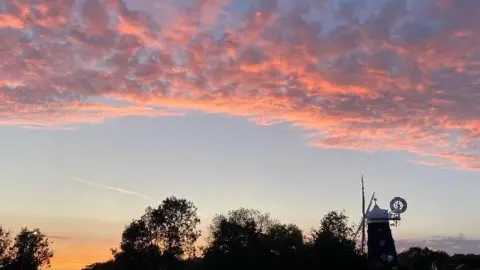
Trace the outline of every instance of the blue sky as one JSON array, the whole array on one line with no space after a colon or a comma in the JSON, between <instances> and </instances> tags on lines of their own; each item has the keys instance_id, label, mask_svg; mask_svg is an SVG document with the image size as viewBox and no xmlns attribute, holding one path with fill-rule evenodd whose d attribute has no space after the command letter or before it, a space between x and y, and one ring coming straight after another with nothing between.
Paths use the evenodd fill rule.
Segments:
<instances>
[{"instance_id":1,"label":"blue sky","mask_svg":"<svg viewBox=\"0 0 480 270\"><path fill-rule=\"evenodd\" d=\"M388 201L396 195L408 199L409 207L404 223L395 232L404 237L454 236L462 233L471 237L480 237L474 226L480 221L475 215L466 215L475 210L476 187L480 187L476 180L478 173L425 167L410 163L410 155L403 153L364 153L346 150L323 150L308 146L302 130L282 124L263 127L256 126L244 119L212 115L194 114L190 116L152 119L146 118L131 118L109 121L101 125L85 125L74 131L27 130L19 128L2 128L1 140L8 142L1 154L1 177L6 180L1 190L0 203L10 206L1 210L3 214L21 214L27 221L30 216L46 216L65 218L79 217L109 221L127 221L140 215L145 205L153 203L140 197L124 194L75 181L71 177L79 177L91 182L134 191L160 200L171 195L185 197L195 202L207 220L214 214L245 206L268 212L282 220L296 223L305 229L315 226L323 214L330 210L345 209L354 223L358 220L360 203L360 175L364 173L368 197L375 190L381 206L388 207Z\"/></svg>"}]
</instances>

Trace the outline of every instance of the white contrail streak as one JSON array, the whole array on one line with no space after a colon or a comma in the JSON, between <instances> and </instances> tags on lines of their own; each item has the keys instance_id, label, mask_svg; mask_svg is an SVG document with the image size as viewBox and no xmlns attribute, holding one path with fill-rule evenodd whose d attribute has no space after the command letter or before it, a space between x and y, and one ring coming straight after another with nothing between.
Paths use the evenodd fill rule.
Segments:
<instances>
[{"instance_id":1,"label":"white contrail streak","mask_svg":"<svg viewBox=\"0 0 480 270\"><path fill-rule=\"evenodd\" d=\"M72 180L81 183L97 187L103 189L109 190L120 193L128 195L134 196L150 201L150 202L159 203L159 201L147 195L117 187L105 185L100 183L93 182L77 177L71 177Z\"/></svg>"},{"instance_id":2,"label":"white contrail streak","mask_svg":"<svg viewBox=\"0 0 480 270\"><path fill-rule=\"evenodd\" d=\"M85 184L99 188L108 190L132 196L135 196L156 204L160 204L162 202L149 196L144 194L129 190L117 187L105 185L100 183L94 182L89 181L79 177L71 177L72 180L79 183ZM203 214L199 212L197 212L198 216L204 218L209 216Z\"/></svg>"}]
</instances>

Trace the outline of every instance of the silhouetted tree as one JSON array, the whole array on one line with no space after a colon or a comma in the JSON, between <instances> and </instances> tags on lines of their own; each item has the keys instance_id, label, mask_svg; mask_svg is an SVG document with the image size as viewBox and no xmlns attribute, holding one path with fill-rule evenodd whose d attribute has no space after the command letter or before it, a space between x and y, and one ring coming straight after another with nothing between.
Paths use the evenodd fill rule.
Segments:
<instances>
[{"instance_id":1,"label":"silhouetted tree","mask_svg":"<svg viewBox=\"0 0 480 270\"><path fill-rule=\"evenodd\" d=\"M120 250L125 252L130 251L137 251L142 252L147 250L153 245L155 245L155 238L152 232L148 228L145 220L142 219L138 220L134 220L129 224L125 228L122 235L120 246Z\"/></svg>"},{"instance_id":2,"label":"silhouetted tree","mask_svg":"<svg viewBox=\"0 0 480 270\"><path fill-rule=\"evenodd\" d=\"M50 247L47 237L41 233L39 229L30 230L26 228L22 228L20 232L16 236L10 249L8 261L4 269L27 270L37 270L43 267L50 267L50 260L53 256L53 252Z\"/></svg>"},{"instance_id":3,"label":"silhouetted tree","mask_svg":"<svg viewBox=\"0 0 480 270\"><path fill-rule=\"evenodd\" d=\"M0 269L2 269L8 265L10 264L11 254L11 244L12 246L11 232L3 229L4 228L0 227Z\"/></svg>"},{"instance_id":4,"label":"silhouetted tree","mask_svg":"<svg viewBox=\"0 0 480 270\"><path fill-rule=\"evenodd\" d=\"M148 207L145 214L142 218L153 235L154 239L159 246L163 254L167 254L175 259L179 259L186 255L191 257L195 255L195 243L200 235L200 231L196 228L200 221L197 213L197 209L193 203L185 199L181 199L174 197L168 197L156 208Z\"/></svg>"},{"instance_id":5,"label":"silhouetted tree","mask_svg":"<svg viewBox=\"0 0 480 270\"><path fill-rule=\"evenodd\" d=\"M476 269L480 268L480 255L476 254L455 254L450 257L449 264L458 265L465 265L465 268L461 268L464 269Z\"/></svg>"},{"instance_id":6,"label":"silhouetted tree","mask_svg":"<svg viewBox=\"0 0 480 270\"><path fill-rule=\"evenodd\" d=\"M303 260L302 256L306 250L305 247L303 232L295 224L274 224L268 229L266 237L268 246L274 257L272 264L272 269L302 269L306 266L302 264Z\"/></svg>"},{"instance_id":7,"label":"silhouetted tree","mask_svg":"<svg viewBox=\"0 0 480 270\"><path fill-rule=\"evenodd\" d=\"M134 220L125 227L118 250L113 250L114 260L87 266L83 270L129 270L133 269L154 270L260 270L268 269L285 270L297 269L308 270L335 270L339 269L362 270L377 270L387 266L369 265L366 256L357 249L353 237L353 227L348 224L348 218L343 212L331 211L322 218L319 227L315 229L306 237L295 224L283 224L256 210L242 208L215 216L210 224L208 238L201 257L195 256L195 243L201 233L195 228L200 221L197 215L195 206L187 200L171 197L166 199L156 208L147 208L145 213L139 220ZM480 255L455 255L450 257L444 252L418 248L412 248L399 254L399 259L403 266L399 269L421 270L432 269L443 270L446 266L464 264L477 268L480 263ZM9 246L6 232L0 231L0 247Z\"/></svg>"},{"instance_id":8,"label":"silhouetted tree","mask_svg":"<svg viewBox=\"0 0 480 270\"><path fill-rule=\"evenodd\" d=\"M108 260L110 261L99 263L95 263L87 266L82 269L83 270L114 270L119 269L119 268L115 266L115 264L113 260Z\"/></svg>"},{"instance_id":9,"label":"silhouetted tree","mask_svg":"<svg viewBox=\"0 0 480 270\"><path fill-rule=\"evenodd\" d=\"M200 222L197 212L197 209L192 202L174 197L168 197L156 208L148 207L144 215L139 220L134 220L126 226L122 234L121 242L118 249L112 249L114 269L143 269L147 270L152 269L158 270L160 266L168 270L182 268L182 258L195 256L195 243L200 235L200 231L195 228ZM111 263L103 263L105 264L92 265L88 267L110 267Z\"/></svg>"},{"instance_id":10,"label":"silhouetted tree","mask_svg":"<svg viewBox=\"0 0 480 270\"><path fill-rule=\"evenodd\" d=\"M343 212L331 211L323 217L319 228L313 230L307 242L310 247L309 252L309 256L311 261L310 265L316 268L329 269L362 269L366 267L366 261L362 253L361 255L356 248L353 238L354 231L352 226L348 226L348 218Z\"/></svg>"},{"instance_id":11,"label":"silhouetted tree","mask_svg":"<svg viewBox=\"0 0 480 270\"><path fill-rule=\"evenodd\" d=\"M112 252L118 269L130 269L139 268L148 270L151 269L157 269L160 262L160 250L155 242L155 238L153 234L146 225L146 221L142 219L133 221L128 225L126 226L123 232L119 250L113 250ZM105 268L105 265L101 266Z\"/></svg>"},{"instance_id":12,"label":"silhouetted tree","mask_svg":"<svg viewBox=\"0 0 480 270\"><path fill-rule=\"evenodd\" d=\"M268 215L260 213L259 211L241 208L237 210L231 211L226 215L217 215L213 220L210 229L208 244L205 250L203 263L204 269L236 269L265 269L270 258L271 253L266 242L266 235L273 222Z\"/></svg>"},{"instance_id":13,"label":"silhouetted tree","mask_svg":"<svg viewBox=\"0 0 480 270\"><path fill-rule=\"evenodd\" d=\"M258 211L241 208L230 212L226 215L219 215L215 217L210 228L209 242L204 255L204 269L298 269L301 254L304 248L303 233L297 226L290 224L288 225L282 224L270 218L269 214L263 214Z\"/></svg>"},{"instance_id":14,"label":"silhouetted tree","mask_svg":"<svg viewBox=\"0 0 480 270\"><path fill-rule=\"evenodd\" d=\"M399 253L398 257L401 264L413 270L424 270L439 269L443 269L449 264L449 260L450 256L446 252L440 251L435 251L428 248L411 247L407 250L403 252Z\"/></svg>"}]
</instances>

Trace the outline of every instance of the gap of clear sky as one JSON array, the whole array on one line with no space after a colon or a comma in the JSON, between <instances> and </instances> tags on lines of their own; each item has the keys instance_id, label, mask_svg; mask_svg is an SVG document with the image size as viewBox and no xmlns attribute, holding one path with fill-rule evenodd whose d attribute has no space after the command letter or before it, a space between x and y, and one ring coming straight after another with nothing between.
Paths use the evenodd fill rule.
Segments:
<instances>
[{"instance_id":1,"label":"gap of clear sky","mask_svg":"<svg viewBox=\"0 0 480 270\"><path fill-rule=\"evenodd\" d=\"M360 175L365 175L367 197L375 190L381 206L387 207L391 198L398 195L407 199L409 206L402 225L393 231L403 245L418 243L441 246L449 251L476 252L480 249L477 208L480 164L480 56L479 1L428 0L424 1L390 0L323 1L313 0L210 0L170 1L124 0L40 1L6 0L0 5L0 140L5 142L0 153L0 221L5 227L16 230L25 225L42 229L55 243L54 270L80 269L84 264L108 258L110 247L115 246L125 224L141 215L146 207L172 195L188 198L198 206L205 230L214 214L242 207L260 209L285 222L294 222L308 232L328 210L345 209L354 223L360 216Z\"/></svg>"}]
</instances>

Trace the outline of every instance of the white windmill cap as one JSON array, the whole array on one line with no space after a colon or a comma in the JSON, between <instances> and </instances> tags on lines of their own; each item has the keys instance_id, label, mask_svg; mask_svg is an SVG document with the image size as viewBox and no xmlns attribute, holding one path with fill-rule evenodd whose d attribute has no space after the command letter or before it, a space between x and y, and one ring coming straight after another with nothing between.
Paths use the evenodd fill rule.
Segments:
<instances>
[{"instance_id":1,"label":"white windmill cap","mask_svg":"<svg viewBox=\"0 0 480 270\"><path fill-rule=\"evenodd\" d=\"M382 209L377 205L375 204L372 210L367 213L367 223L380 222L388 222L389 218L389 215L388 210L384 209Z\"/></svg>"}]
</instances>

